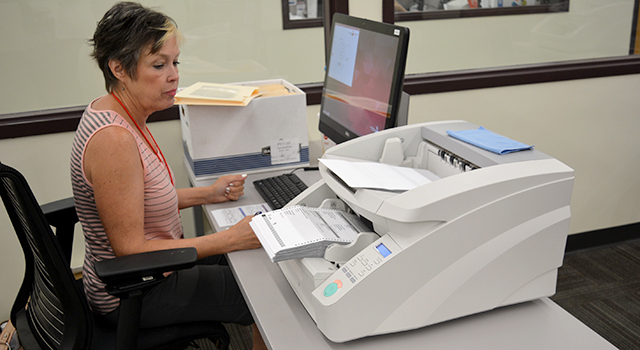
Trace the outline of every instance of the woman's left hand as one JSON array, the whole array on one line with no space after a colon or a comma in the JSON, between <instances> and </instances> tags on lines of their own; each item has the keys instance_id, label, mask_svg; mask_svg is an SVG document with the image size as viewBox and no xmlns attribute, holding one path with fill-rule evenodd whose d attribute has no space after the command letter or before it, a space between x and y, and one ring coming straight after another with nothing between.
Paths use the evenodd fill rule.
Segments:
<instances>
[{"instance_id":1,"label":"woman's left hand","mask_svg":"<svg viewBox=\"0 0 640 350\"><path fill-rule=\"evenodd\" d=\"M208 188L209 194L207 203L219 203L231 200L238 200L244 193L244 184L247 174L241 175L226 175L217 179L215 183Z\"/></svg>"}]
</instances>

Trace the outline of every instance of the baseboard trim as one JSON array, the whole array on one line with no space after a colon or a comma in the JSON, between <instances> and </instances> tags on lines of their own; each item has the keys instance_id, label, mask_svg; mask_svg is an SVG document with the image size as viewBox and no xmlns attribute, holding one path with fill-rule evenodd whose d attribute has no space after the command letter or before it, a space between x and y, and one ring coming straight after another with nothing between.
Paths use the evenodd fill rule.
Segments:
<instances>
[{"instance_id":1,"label":"baseboard trim","mask_svg":"<svg viewBox=\"0 0 640 350\"><path fill-rule=\"evenodd\" d=\"M635 239L640 239L640 223L634 223L625 225L597 230L576 234L568 235L565 252L567 253L587 249L596 248L609 245L616 244Z\"/></svg>"}]
</instances>

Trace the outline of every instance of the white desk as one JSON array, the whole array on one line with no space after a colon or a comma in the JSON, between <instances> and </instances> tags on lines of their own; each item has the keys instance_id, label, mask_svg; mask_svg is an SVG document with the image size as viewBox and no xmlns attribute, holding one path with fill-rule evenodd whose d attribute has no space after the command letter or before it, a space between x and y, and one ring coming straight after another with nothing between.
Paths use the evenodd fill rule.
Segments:
<instances>
[{"instance_id":1,"label":"white desk","mask_svg":"<svg viewBox=\"0 0 640 350\"><path fill-rule=\"evenodd\" d=\"M511 306L411 331L365 338L345 343L332 343L320 332L292 290L277 264L272 263L262 249L229 253L227 257L234 274L264 339L270 349L368 349L488 349L492 350L535 349L616 349L612 345L556 304L547 298ZM245 184L245 195L238 201L204 206L206 216L215 230L217 225L211 214L211 210L263 202L251 183L257 179L274 175L277 173L263 173L249 176ZM295 173L309 186L320 177L316 171L306 172L300 170ZM210 184L214 181L195 181L192 177L192 183L199 186Z\"/></svg>"}]
</instances>

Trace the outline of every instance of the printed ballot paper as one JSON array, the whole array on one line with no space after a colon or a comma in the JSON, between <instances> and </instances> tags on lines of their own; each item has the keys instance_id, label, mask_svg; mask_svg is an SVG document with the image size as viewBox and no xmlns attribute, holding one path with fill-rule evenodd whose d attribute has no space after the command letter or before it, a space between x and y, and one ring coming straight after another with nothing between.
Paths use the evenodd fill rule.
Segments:
<instances>
[{"instance_id":1,"label":"printed ballot paper","mask_svg":"<svg viewBox=\"0 0 640 350\"><path fill-rule=\"evenodd\" d=\"M313 208L301 206L292 206L255 216L250 224L272 262L296 258L313 257L323 257L326 248L331 244L335 243L348 244L356 238L359 232L369 231L356 215L350 214L340 210L319 208Z\"/></svg>"}]
</instances>

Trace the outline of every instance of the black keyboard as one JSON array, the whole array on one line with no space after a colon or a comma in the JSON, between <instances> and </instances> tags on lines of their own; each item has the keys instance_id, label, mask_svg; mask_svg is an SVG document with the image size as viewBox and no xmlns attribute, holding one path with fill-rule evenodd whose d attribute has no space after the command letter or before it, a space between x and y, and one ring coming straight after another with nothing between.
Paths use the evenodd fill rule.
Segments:
<instances>
[{"instance_id":1,"label":"black keyboard","mask_svg":"<svg viewBox=\"0 0 640 350\"><path fill-rule=\"evenodd\" d=\"M307 188L307 186L297 175L289 173L254 181L253 184L265 201L270 205L272 209L279 209L283 207L295 197Z\"/></svg>"}]
</instances>

